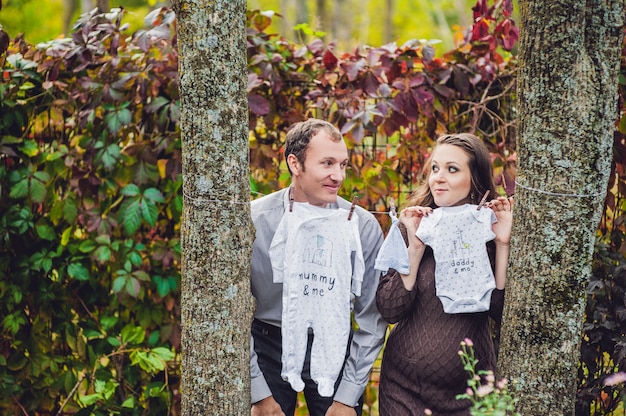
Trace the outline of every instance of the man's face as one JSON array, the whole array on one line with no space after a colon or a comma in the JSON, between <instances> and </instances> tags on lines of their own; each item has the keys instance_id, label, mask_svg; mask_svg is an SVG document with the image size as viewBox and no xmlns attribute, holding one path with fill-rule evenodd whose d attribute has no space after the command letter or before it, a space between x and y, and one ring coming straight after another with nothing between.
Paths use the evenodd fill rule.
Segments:
<instances>
[{"instance_id":1,"label":"man's face","mask_svg":"<svg viewBox=\"0 0 626 416\"><path fill-rule=\"evenodd\" d=\"M292 172L292 186L294 190L294 201L299 202L307 202L312 205L321 206L336 202L337 194L345 178L348 156L347 147L342 139L338 142L333 141L326 131L322 130L312 137L306 151L304 167L293 154L288 156L288 162Z\"/></svg>"}]
</instances>

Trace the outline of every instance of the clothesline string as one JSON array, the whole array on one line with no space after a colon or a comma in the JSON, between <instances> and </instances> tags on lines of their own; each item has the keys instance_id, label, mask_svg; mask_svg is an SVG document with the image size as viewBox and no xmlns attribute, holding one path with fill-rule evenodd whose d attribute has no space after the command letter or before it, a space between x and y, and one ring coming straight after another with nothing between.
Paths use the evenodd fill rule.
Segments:
<instances>
[{"instance_id":1,"label":"clothesline string","mask_svg":"<svg viewBox=\"0 0 626 416\"><path fill-rule=\"evenodd\" d=\"M538 193L554 196L561 197L571 197L578 198L595 197L604 195L607 192L600 192L593 194L577 194L559 193L548 191L541 189L535 188L520 184L516 179L515 184L521 188Z\"/></svg>"},{"instance_id":2,"label":"clothesline string","mask_svg":"<svg viewBox=\"0 0 626 416\"><path fill-rule=\"evenodd\" d=\"M515 181L515 185L526 190L547 195L561 197L570 197L579 198L596 197L604 195L606 192L600 192L593 194L578 194L558 193L549 191L520 184L518 181ZM183 196L185 200L199 204L206 203L231 204L240 205L245 205L250 204L250 200L246 202L229 200L209 199L193 197L190 196L183 191ZM395 213L395 206L393 196L390 200L390 204L391 208L390 211L376 211L369 210L367 211L373 214L386 215L390 215L391 212ZM264 196L265 194L255 191L250 192L254 194Z\"/></svg>"}]
</instances>

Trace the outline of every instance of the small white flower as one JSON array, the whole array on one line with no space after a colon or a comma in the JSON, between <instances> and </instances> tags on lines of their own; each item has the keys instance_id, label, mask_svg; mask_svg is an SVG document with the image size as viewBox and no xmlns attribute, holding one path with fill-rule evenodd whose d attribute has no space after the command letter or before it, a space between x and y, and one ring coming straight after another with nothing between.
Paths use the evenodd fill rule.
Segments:
<instances>
[{"instance_id":1,"label":"small white flower","mask_svg":"<svg viewBox=\"0 0 626 416\"><path fill-rule=\"evenodd\" d=\"M482 397L486 396L492 392L493 390L493 386L491 385L482 385L477 388L477 396Z\"/></svg>"}]
</instances>

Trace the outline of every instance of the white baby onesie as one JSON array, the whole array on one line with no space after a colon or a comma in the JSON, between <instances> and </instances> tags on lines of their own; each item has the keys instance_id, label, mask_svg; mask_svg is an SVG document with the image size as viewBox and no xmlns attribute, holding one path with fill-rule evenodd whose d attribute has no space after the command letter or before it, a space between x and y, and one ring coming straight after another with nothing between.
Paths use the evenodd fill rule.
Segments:
<instances>
[{"instance_id":1,"label":"white baby onesie","mask_svg":"<svg viewBox=\"0 0 626 416\"><path fill-rule=\"evenodd\" d=\"M293 203L292 212L286 211L277 229L269 249L274 282L283 284L282 337L282 378L290 383L294 390L302 392L304 385L301 375L305 357L309 327L313 329L314 337L311 353L311 378L318 384L318 391L321 396L330 397L334 394L334 386L344 362L351 325L351 294L360 295L364 271L364 263L358 225L358 216L354 213L348 221L349 211L342 209L329 209L316 207L306 203Z\"/></svg>"},{"instance_id":2,"label":"white baby onesie","mask_svg":"<svg viewBox=\"0 0 626 416\"><path fill-rule=\"evenodd\" d=\"M385 272L392 268L402 274L408 274L410 271L410 267L408 251L405 241L399 228L400 221L396 216L392 216L392 224L375 260L375 269Z\"/></svg>"},{"instance_id":3,"label":"white baby onesie","mask_svg":"<svg viewBox=\"0 0 626 416\"><path fill-rule=\"evenodd\" d=\"M463 313L487 311L490 307L491 293L495 287L495 281L486 248L486 242L495 238L492 228L492 223L496 222L496 217L492 209L484 207L477 211L477 205L466 204L461 206L436 208L430 215L422 218L416 234L424 243L432 248L436 262L435 275L436 292L442 303L445 313Z\"/></svg>"}]
</instances>

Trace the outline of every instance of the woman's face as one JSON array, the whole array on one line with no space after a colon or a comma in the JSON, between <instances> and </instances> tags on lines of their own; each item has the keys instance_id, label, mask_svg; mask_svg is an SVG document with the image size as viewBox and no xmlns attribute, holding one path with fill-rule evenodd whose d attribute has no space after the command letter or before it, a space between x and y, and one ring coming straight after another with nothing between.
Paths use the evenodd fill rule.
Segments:
<instances>
[{"instance_id":1,"label":"woman's face","mask_svg":"<svg viewBox=\"0 0 626 416\"><path fill-rule=\"evenodd\" d=\"M470 202L469 196L471 189L471 175L469 163L469 156L464 149L458 146L447 144L439 144L433 152L431 168L428 179L429 187L434 199L435 204L440 207L445 207L461 205Z\"/></svg>"}]
</instances>

